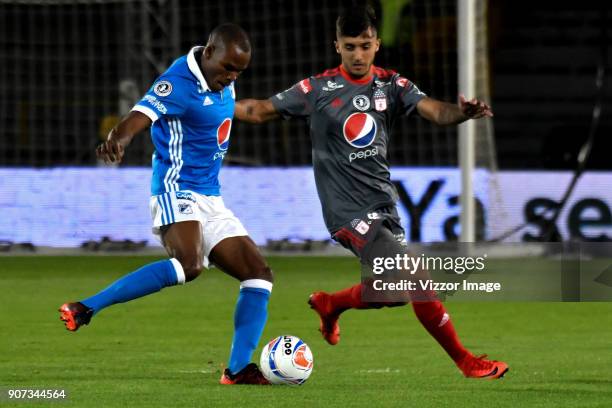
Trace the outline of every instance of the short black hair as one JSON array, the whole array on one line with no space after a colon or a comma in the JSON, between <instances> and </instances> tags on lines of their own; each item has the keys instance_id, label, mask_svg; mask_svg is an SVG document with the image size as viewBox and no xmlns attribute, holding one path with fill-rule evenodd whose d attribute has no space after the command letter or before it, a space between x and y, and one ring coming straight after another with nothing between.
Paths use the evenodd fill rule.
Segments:
<instances>
[{"instance_id":1,"label":"short black hair","mask_svg":"<svg viewBox=\"0 0 612 408\"><path fill-rule=\"evenodd\" d=\"M235 44L244 52L251 52L251 45L249 37L245 30L237 24L231 23L223 23L214 28L210 34L208 42L210 44L214 44L220 47L224 47L229 44Z\"/></svg>"},{"instance_id":2,"label":"short black hair","mask_svg":"<svg viewBox=\"0 0 612 408\"><path fill-rule=\"evenodd\" d=\"M336 32L338 36L358 37L362 33L370 28L377 32L377 21L374 9L369 4L347 8L339 15L336 21Z\"/></svg>"}]
</instances>

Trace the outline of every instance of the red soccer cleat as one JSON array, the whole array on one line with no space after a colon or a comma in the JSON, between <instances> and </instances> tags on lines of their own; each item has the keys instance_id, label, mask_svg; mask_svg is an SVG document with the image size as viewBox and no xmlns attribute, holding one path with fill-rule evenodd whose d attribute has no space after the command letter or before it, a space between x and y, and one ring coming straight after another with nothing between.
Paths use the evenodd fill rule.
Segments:
<instances>
[{"instance_id":1,"label":"red soccer cleat","mask_svg":"<svg viewBox=\"0 0 612 408\"><path fill-rule=\"evenodd\" d=\"M330 295L324 292L316 292L310 295L308 302L311 308L317 312L320 318L320 326L319 330L322 334L325 340L331 345L336 345L340 340L340 331L338 323L339 314L334 312L330 300Z\"/></svg>"},{"instance_id":2,"label":"red soccer cleat","mask_svg":"<svg viewBox=\"0 0 612 408\"><path fill-rule=\"evenodd\" d=\"M486 359L487 355L482 355L477 357L469 353L461 362L457 364L460 369L463 373L465 377L470 378L497 379L502 378L509 369L508 365L504 362Z\"/></svg>"},{"instance_id":3,"label":"red soccer cleat","mask_svg":"<svg viewBox=\"0 0 612 408\"><path fill-rule=\"evenodd\" d=\"M79 327L83 325L87 325L90 321L93 314L93 309L88 308L81 303L77 302L75 303L66 303L62 305L59 309L60 315L60 320L64 321L65 326L67 330L72 331L76 331Z\"/></svg>"},{"instance_id":4,"label":"red soccer cleat","mask_svg":"<svg viewBox=\"0 0 612 408\"><path fill-rule=\"evenodd\" d=\"M237 385L241 384L246 385L270 385L269 381L265 378L255 363L250 363L244 368L239 372L234 375L230 373L229 369L225 369L223 374L220 379L220 384L225 385Z\"/></svg>"}]
</instances>

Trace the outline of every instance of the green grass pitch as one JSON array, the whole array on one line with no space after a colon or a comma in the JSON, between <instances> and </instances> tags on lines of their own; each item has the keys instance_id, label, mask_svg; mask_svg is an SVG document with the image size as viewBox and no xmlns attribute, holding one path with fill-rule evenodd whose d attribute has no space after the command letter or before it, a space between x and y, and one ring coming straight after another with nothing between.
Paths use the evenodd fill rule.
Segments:
<instances>
[{"instance_id":1,"label":"green grass pitch","mask_svg":"<svg viewBox=\"0 0 612 408\"><path fill-rule=\"evenodd\" d=\"M219 406L398 407L612 407L612 303L450 303L446 304L464 344L475 352L507 361L512 369L501 382L464 379L450 360L416 320L410 307L348 312L341 318L342 340L338 346L328 346L317 331L318 319L305 303L310 292L318 289L335 290L356 282L359 276L357 261L351 258L316 258L274 257L268 259L276 274L268 323L254 359L258 360L262 344L281 333L302 337L312 348L315 359L314 373L303 387L222 386L217 383L229 352L232 330L232 315L239 284L217 270L206 271L199 279L183 287L168 288L157 294L104 310L91 323L74 334L65 330L56 310L63 302L89 296L124 274L154 259L147 257L0 257L0 388L65 388L69 398L57 406L97 407L215 407ZM0 406L45 406L43 402L13 404L0 399ZM507 261L507 268L521 268L521 260Z\"/></svg>"}]
</instances>

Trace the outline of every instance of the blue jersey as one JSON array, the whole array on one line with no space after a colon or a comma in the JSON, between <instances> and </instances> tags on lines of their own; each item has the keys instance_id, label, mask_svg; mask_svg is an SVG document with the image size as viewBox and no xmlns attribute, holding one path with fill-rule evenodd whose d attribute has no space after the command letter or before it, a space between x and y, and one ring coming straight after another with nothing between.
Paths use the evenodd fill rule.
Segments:
<instances>
[{"instance_id":1,"label":"blue jersey","mask_svg":"<svg viewBox=\"0 0 612 408\"><path fill-rule=\"evenodd\" d=\"M220 187L218 176L228 145L235 104L234 83L217 92L210 91L194 54L203 48L195 47L186 55L177 59L166 72L161 75L141 100L132 109L147 115L152 121L151 136L155 149L152 162L153 170L151 193L157 195L172 191L189 190L205 195L220 196Z\"/></svg>"}]
</instances>

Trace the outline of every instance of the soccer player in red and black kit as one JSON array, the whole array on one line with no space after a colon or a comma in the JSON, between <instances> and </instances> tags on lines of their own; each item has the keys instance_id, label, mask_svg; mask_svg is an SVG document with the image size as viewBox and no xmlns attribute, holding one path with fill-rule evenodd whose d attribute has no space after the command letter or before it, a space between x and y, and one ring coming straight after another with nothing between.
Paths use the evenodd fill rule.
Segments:
<instances>
[{"instance_id":1,"label":"soccer player in red and black kit","mask_svg":"<svg viewBox=\"0 0 612 408\"><path fill-rule=\"evenodd\" d=\"M490 107L477 99L467 100L461 95L457 105L429 98L410 81L393 71L374 67L373 62L380 45L373 10L367 7L349 9L339 16L336 23L336 51L341 57L341 66L303 80L287 90L266 100L244 99L236 103L235 117L245 122L260 123L281 117L296 117L306 119L309 125L313 149L313 164L316 183L326 225L334 239L357 255L363 264L372 264L374 248L383 249L390 257L408 252L399 218L396 211L397 193L390 179L387 149L391 127L398 116L410 114L415 108L420 116L439 125L455 125L467 120L493 116ZM420 322L446 351L466 377L479 378L501 378L509 367L503 362L488 360L484 356L476 357L463 346L443 305L433 291L421 291L417 297L410 293L412 307ZM338 343L340 334L338 320L341 313L349 309L365 309L404 305L400 302L365 302L362 297L365 287L362 283L334 293L316 292L311 295L309 302L322 319L320 329L326 341L333 345Z\"/></svg>"}]
</instances>

